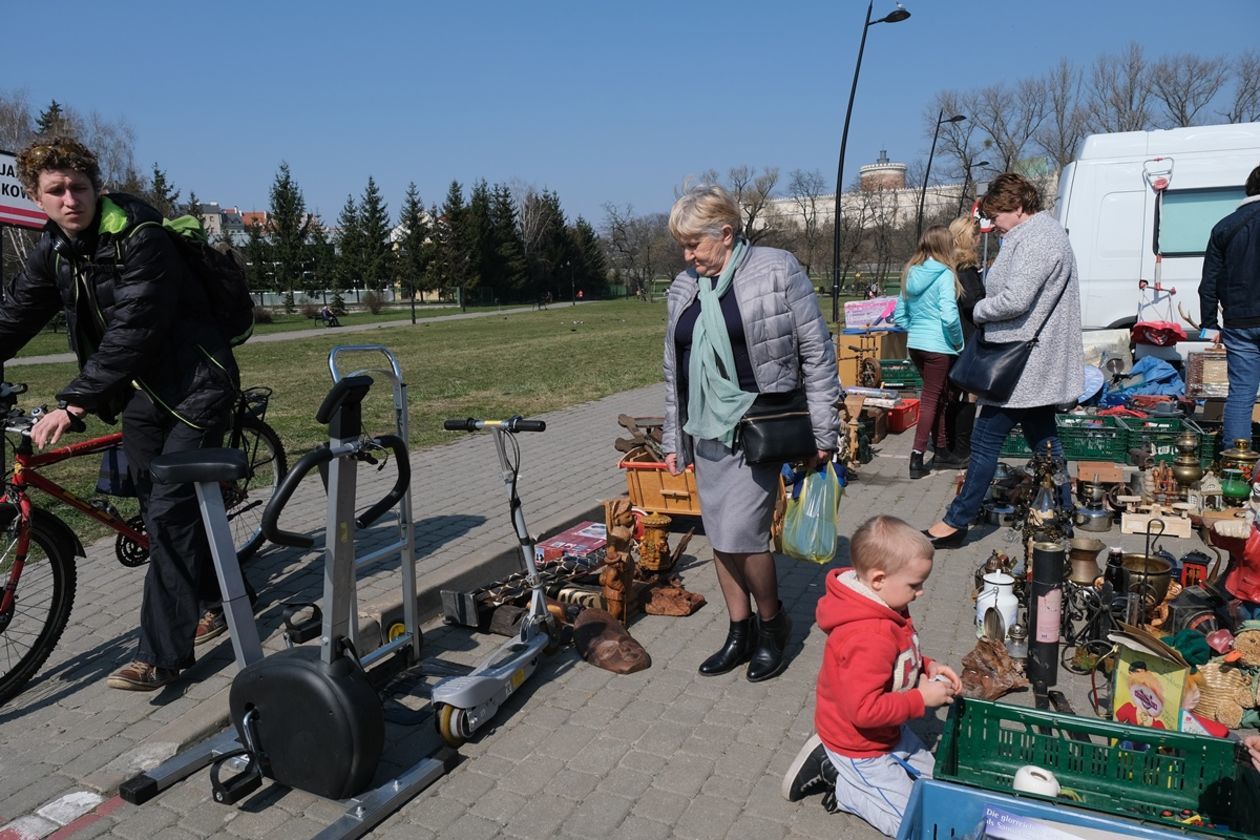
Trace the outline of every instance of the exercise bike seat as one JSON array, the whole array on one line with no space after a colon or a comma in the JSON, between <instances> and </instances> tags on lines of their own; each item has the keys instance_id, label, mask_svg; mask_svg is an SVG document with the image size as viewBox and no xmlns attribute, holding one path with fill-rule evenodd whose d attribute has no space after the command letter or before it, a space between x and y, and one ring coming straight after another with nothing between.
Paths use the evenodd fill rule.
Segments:
<instances>
[{"instance_id":1,"label":"exercise bike seat","mask_svg":"<svg viewBox=\"0 0 1260 840\"><path fill-rule=\"evenodd\" d=\"M249 469L245 453L239 449L229 448L212 448L164 454L154 458L150 464L150 472L154 482L163 484L196 483L238 480L247 477Z\"/></svg>"}]
</instances>

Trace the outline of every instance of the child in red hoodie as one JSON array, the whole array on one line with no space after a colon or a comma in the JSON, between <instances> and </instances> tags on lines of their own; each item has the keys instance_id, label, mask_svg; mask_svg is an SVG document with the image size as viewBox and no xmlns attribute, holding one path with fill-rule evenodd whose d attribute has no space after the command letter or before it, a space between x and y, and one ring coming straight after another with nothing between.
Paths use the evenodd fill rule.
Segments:
<instances>
[{"instance_id":1,"label":"child in red hoodie","mask_svg":"<svg viewBox=\"0 0 1260 840\"><path fill-rule=\"evenodd\" d=\"M815 732L800 751L783 780L782 793L790 802L821 791L827 810L854 813L888 836L897 834L915 777L931 778L934 759L906 723L931 709L950 703L963 686L953 669L922 656L907 606L919 597L932 568L934 550L927 537L898 518L878 515L859 527L849 543L853 568L830 571L817 610L817 623L828 635L816 690Z\"/></svg>"}]
</instances>

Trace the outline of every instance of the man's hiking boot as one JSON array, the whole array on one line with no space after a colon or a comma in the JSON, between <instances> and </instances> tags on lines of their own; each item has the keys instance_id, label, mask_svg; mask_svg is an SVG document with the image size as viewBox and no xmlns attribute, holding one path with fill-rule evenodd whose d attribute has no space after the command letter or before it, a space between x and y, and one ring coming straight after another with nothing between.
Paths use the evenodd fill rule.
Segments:
<instances>
[{"instance_id":1,"label":"man's hiking boot","mask_svg":"<svg viewBox=\"0 0 1260 840\"><path fill-rule=\"evenodd\" d=\"M211 609L203 613L196 626L194 638L194 646L199 646L216 638L224 633L228 627L222 609Z\"/></svg>"},{"instance_id":2,"label":"man's hiking boot","mask_svg":"<svg viewBox=\"0 0 1260 840\"><path fill-rule=\"evenodd\" d=\"M134 691L153 691L170 683L178 677L178 670L159 668L151 664L138 661L133 661L108 677L107 682L108 687L116 689Z\"/></svg>"}]
</instances>

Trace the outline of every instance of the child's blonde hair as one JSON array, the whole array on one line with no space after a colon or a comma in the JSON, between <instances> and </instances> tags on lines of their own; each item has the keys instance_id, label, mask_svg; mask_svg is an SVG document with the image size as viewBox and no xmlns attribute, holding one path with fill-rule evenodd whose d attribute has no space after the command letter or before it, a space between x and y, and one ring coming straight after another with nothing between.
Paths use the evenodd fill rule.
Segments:
<instances>
[{"instance_id":1,"label":"child's blonde hair","mask_svg":"<svg viewBox=\"0 0 1260 840\"><path fill-rule=\"evenodd\" d=\"M962 295L962 287L957 278L955 266L955 248L953 238L948 228L941 225L935 225L924 231L914 252L903 268L901 283L901 295L906 296L908 274L913 267L921 264L931 258L949 267L954 276L956 297Z\"/></svg>"},{"instance_id":2,"label":"child's blonde hair","mask_svg":"<svg viewBox=\"0 0 1260 840\"><path fill-rule=\"evenodd\" d=\"M853 568L862 577L877 569L888 574L896 573L912 557L934 558L934 550L930 540L921 532L899 518L887 515L878 515L861 524L850 539L850 557Z\"/></svg>"}]
</instances>

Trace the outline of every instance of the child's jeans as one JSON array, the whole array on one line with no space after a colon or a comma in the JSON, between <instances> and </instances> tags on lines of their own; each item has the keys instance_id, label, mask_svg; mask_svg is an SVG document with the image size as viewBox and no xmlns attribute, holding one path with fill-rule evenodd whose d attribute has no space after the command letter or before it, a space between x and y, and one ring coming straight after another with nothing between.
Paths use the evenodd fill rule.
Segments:
<instances>
[{"instance_id":1,"label":"child's jeans","mask_svg":"<svg viewBox=\"0 0 1260 840\"><path fill-rule=\"evenodd\" d=\"M828 749L827 754L837 771L836 802L840 809L859 816L890 838L897 835L914 781L916 777L932 778L934 758L919 739L907 726L903 725L899 742L891 753L870 758L856 759L837 754Z\"/></svg>"}]
</instances>

